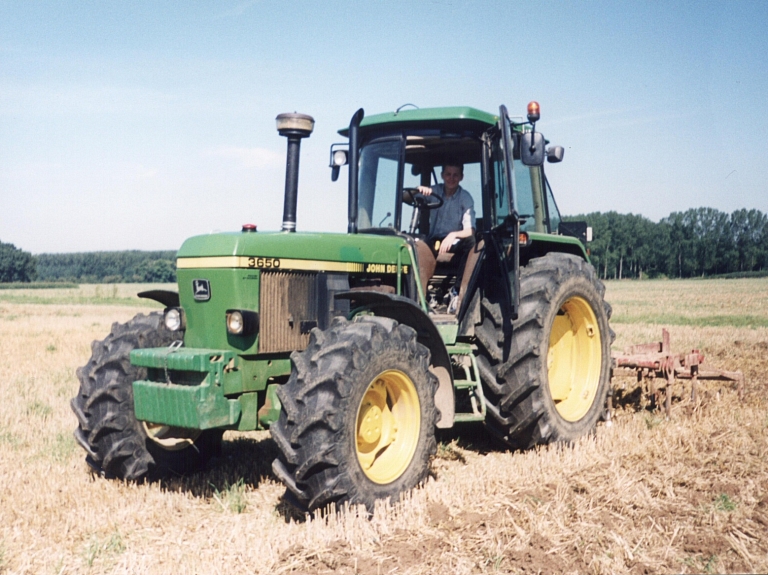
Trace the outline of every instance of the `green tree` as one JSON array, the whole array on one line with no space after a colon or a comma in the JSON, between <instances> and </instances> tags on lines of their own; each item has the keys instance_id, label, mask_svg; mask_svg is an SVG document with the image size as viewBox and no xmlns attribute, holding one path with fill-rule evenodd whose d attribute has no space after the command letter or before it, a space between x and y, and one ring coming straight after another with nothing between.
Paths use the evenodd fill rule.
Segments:
<instances>
[{"instance_id":1,"label":"green tree","mask_svg":"<svg viewBox=\"0 0 768 575\"><path fill-rule=\"evenodd\" d=\"M176 281L176 269L173 261L164 259L158 260L146 260L142 262L136 267L136 271L134 275L134 281L150 283L171 283Z\"/></svg>"},{"instance_id":2,"label":"green tree","mask_svg":"<svg viewBox=\"0 0 768 575\"><path fill-rule=\"evenodd\" d=\"M761 269L764 258L762 242L768 223L766 216L757 210L740 209L732 213L730 219L732 239L737 256L738 266L738 271L755 271Z\"/></svg>"},{"instance_id":3,"label":"green tree","mask_svg":"<svg viewBox=\"0 0 768 575\"><path fill-rule=\"evenodd\" d=\"M86 282L149 282L153 281L168 282L175 281L175 251L156 251L148 252L132 250L130 251L71 253L65 254L40 254L37 258L40 279L48 281L64 280ZM153 264L157 261L165 261L161 264Z\"/></svg>"},{"instance_id":4,"label":"green tree","mask_svg":"<svg viewBox=\"0 0 768 575\"><path fill-rule=\"evenodd\" d=\"M15 247L13 244L0 242L0 282L30 282L37 278L36 262L33 255Z\"/></svg>"},{"instance_id":5,"label":"green tree","mask_svg":"<svg viewBox=\"0 0 768 575\"><path fill-rule=\"evenodd\" d=\"M738 210L729 215L716 209L703 207L690 209L684 212L674 212L657 223L639 215L610 212L563 217L567 221L586 220L593 230L593 240L588 246L591 261L602 278L629 278L652 277L664 274L670 277L682 277L703 276L736 272L760 271L768 268L768 216L757 210Z\"/></svg>"}]
</instances>

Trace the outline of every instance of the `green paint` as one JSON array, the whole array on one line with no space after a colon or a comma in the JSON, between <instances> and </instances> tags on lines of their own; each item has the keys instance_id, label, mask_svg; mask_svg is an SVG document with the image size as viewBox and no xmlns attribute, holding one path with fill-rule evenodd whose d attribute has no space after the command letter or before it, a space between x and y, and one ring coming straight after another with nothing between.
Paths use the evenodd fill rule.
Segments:
<instances>
[{"instance_id":1,"label":"green paint","mask_svg":"<svg viewBox=\"0 0 768 575\"><path fill-rule=\"evenodd\" d=\"M250 431L258 428L258 393L246 393L239 396L238 400L241 410L241 415L237 429L240 431Z\"/></svg>"},{"instance_id":2,"label":"green paint","mask_svg":"<svg viewBox=\"0 0 768 575\"><path fill-rule=\"evenodd\" d=\"M141 380L133 382L133 387L136 416L139 420L179 427L198 429L208 429L234 426L239 421L242 409L239 401L224 398L220 386L212 385L207 379L201 386L188 386Z\"/></svg>"},{"instance_id":3,"label":"green paint","mask_svg":"<svg viewBox=\"0 0 768 575\"><path fill-rule=\"evenodd\" d=\"M136 417L140 420L187 428L202 429L231 426L238 422L242 408L237 400L229 400L224 397L222 384L225 378L229 377L235 364L235 353L228 351L188 348L150 348L131 351L131 364L153 369L156 374L168 372L171 379L174 371L207 373L200 385L189 385L145 380L133 382Z\"/></svg>"},{"instance_id":4,"label":"green paint","mask_svg":"<svg viewBox=\"0 0 768 575\"><path fill-rule=\"evenodd\" d=\"M209 349L201 349L182 347L174 350L167 348L149 348L132 350L130 357L131 363L136 366L152 368L186 371L213 372L216 383L221 382L223 369L229 361L234 360L235 356L234 352Z\"/></svg>"},{"instance_id":5,"label":"green paint","mask_svg":"<svg viewBox=\"0 0 768 575\"><path fill-rule=\"evenodd\" d=\"M476 349L471 345L467 343L455 343L455 344L447 346L447 350L450 355L473 355Z\"/></svg>"},{"instance_id":6,"label":"green paint","mask_svg":"<svg viewBox=\"0 0 768 575\"><path fill-rule=\"evenodd\" d=\"M215 427L233 427L245 431L259 428L259 419L266 416L259 415L259 392L267 389L269 379L290 374L291 364L289 359L269 359L247 360L231 351L180 347L174 351L167 348L152 348L133 350L130 361L135 365L149 368L150 380L134 381L134 400L137 418L141 420L187 428L204 429ZM279 403L273 389L266 394L268 402L272 394L272 406L276 405L279 416ZM265 421L272 422L276 417L273 409L268 411ZM165 381L166 369L172 384Z\"/></svg>"},{"instance_id":7,"label":"green paint","mask_svg":"<svg viewBox=\"0 0 768 575\"><path fill-rule=\"evenodd\" d=\"M405 239L397 237L357 234L352 242L348 234L298 232L294 233L278 232L260 232L252 233L230 232L196 236L185 241L178 253L178 258L228 256L261 256L273 258L284 258L364 263L371 262L396 264L400 247L406 245ZM402 262L410 265L410 260Z\"/></svg>"},{"instance_id":8,"label":"green paint","mask_svg":"<svg viewBox=\"0 0 768 575\"><path fill-rule=\"evenodd\" d=\"M498 116L470 107L443 107L441 108L409 109L398 112L391 112L363 117L360 127L361 131L378 127L396 128L401 124L423 124L430 123L448 125L461 123L470 124L479 124L478 128L482 131L498 123ZM348 126L339 130L338 133L344 136L348 136Z\"/></svg>"},{"instance_id":9,"label":"green paint","mask_svg":"<svg viewBox=\"0 0 768 575\"><path fill-rule=\"evenodd\" d=\"M260 427L267 428L279 418L282 405L276 393L279 385L275 384L270 384L267 388L266 397L266 401L259 411L259 416L258 421Z\"/></svg>"},{"instance_id":10,"label":"green paint","mask_svg":"<svg viewBox=\"0 0 768 575\"><path fill-rule=\"evenodd\" d=\"M437 323L436 326L444 343L447 345L450 345L456 342L458 331L458 322L454 320L455 321L443 323Z\"/></svg>"},{"instance_id":11,"label":"green paint","mask_svg":"<svg viewBox=\"0 0 768 575\"><path fill-rule=\"evenodd\" d=\"M248 360L241 358L238 364L239 377L230 384L225 380L224 385L224 391L225 395L233 395L241 392L256 391L262 391L266 389L270 378L290 375L291 369L291 363L290 359L264 359Z\"/></svg>"},{"instance_id":12,"label":"green paint","mask_svg":"<svg viewBox=\"0 0 768 575\"><path fill-rule=\"evenodd\" d=\"M259 270L225 269L179 269L177 273L181 306L184 310L187 328L184 339L186 347L208 347L218 349L230 349L238 353L257 353L257 334L245 337L228 334L226 327L226 310L231 309L240 309L259 312ZM194 279L206 279L210 281L211 297L209 301L195 301L192 284Z\"/></svg>"},{"instance_id":13,"label":"green paint","mask_svg":"<svg viewBox=\"0 0 768 575\"><path fill-rule=\"evenodd\" d=\"M544 253L555 252L564 252L578 255L589 262L589 258L585 248L579 239L571 236L560 235L536 232L527 232L531 243L531 247L536 248L538 252Z\"/></svg>"}]
</instances>

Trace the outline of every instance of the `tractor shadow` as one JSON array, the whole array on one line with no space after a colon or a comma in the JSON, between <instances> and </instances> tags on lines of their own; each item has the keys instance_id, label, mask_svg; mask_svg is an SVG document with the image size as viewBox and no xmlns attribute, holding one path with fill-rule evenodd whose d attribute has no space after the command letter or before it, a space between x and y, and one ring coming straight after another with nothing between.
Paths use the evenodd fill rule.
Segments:
<instances>
[{"instance_id":1,"label":"tractor shadow","mask_svg":"<svg viewBox=\"0 0 768 575\"><path fill-rule=\"evenodd\" d=\"M182 492L221 507L223 511L237 513L245 512L246 504L246 492L258 489L265 482L280 482L272 470L272 463L278 456L279 452L274 442L268 434L260 433L253 437L248 434L240 434L232 439L225 434L220 455L209 460L204 470L188 475L170 478L159 481L161 489L171 492ZM309 517L290 502L286 495L282 495L274 509L286 523L293 521L299 523L305 522Z\"/></svg>"},{"instance_id":2,"label":"tractor shadow","mask_svg":"<svg viewBox=\"0 0 768 575\"><path fill-rule=\"evenodd\" d=\"M509 447L500 443L489 434L483 423L477 422L475 423L462 423L448 429L436 429L436 440L438 444L437 458L452 451L456 453L448 455L447 459L454 459L466 464L466 460L459 451L466 451L485 455L492 452L509 451Z\"/></svg>"},{"instance_id":3,"label":"tractor shadow","mask_svg":"<svg viewBox=\"0 0 768 575\"><path fill-rule=\"evenodd\" d=\"M186 493L232 512L238 512L239 494L244 500L246 491L256 490L265 482L280 482L271 469L273 460L278 457L279 452L269 434L260 434L254 438L242 434L234 438L225 436L222 446L221 456L211 459L204 470L188 475L160 480L158 484L164 491ZM468 423L446 430L437 430L436 438L438 443L436 459L457 461L463 465L468 463L463 452L484 454L509 449L493 442L482 424ZM285 522L303 523L313 518L291 503L290 494L284 494L279 499L274 509ZM430 476L436 479L439 472L431 465ZM328 509L320 515L333 511Z\"/></svg>"},{"instance_id":4,"label":"tractor shadow","mask_svg":"<svg viewBox=\"0 0 768 575\"><path fill-rule=\"evenodd\" d=\"M222 442L221 453L209 460L203 470L187 475L163 479L158 482L163 490L174 492L184 492L200 498L207 499L231 489L235 484L256 489L266 480L278 481L270 468L279 451L270 437L242 437L229 438L225 436Z\"/></svg>"},{"instance_id":5,"label":"tractor shadow","mask_svg":"<svg viewBox=\"0 0 768 575\"><path fill-rule=\"evenodd\" d=\"M507 452L514 451L508 446L503 444L488 433L483 423L474 422L472 423L461 423L449 429L436 429L437 450L428 474L431 479L439 481L441 473L445 471L445 465L453 465L457 463L462 466L470 465L469 454L485 455L496 452Z\"/></svg>"}]
</instances>

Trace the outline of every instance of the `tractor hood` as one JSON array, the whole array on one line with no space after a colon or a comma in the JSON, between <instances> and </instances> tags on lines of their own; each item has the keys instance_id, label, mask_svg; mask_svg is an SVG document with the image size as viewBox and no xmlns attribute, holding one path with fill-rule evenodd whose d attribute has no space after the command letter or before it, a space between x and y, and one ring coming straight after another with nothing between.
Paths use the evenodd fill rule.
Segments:
<instances>
[{"instance_id":1,"label":"tractor hood","mask_svg":"<svg viewBox=\"0 0 768 575\"><path fill-rule=\"evenodd\" d=\"M268 268L325 270L322 266L307 267L312 262L335 262L397 264L398 254L402 263L410 259L407 255L407 245L404 239L396 236L326 233L246 232L233 232L195 236L185 241L177 255L179 268ZM265 259L270 261L271 265L263 265ZM348 271L344 270L327 270L332 271Z\"/></svg>"},{"instance_id":2,"label":"tractor hood","mask_svg":"<svg viewBox=\"0 0 768 575\"><path fill-rule=\"evenodd\" d=\"M311 329L314 325L324 330L333 316L347 313L338 306L348 302L337 303L332 294L349 289L348 277L380 277L399 278L412 276L412 260L406 239L393 235L344 234L246 231L239 233L221 233L192 237L183 244L177 255L177 273L180 301L186 321L185 346L193 348L231 350L241 354L268 353L285 353L306 347ZM253 328L248 334L236 335L227 331L226 318L232 309L251 316Z\"/></svg>"}]
</instances>

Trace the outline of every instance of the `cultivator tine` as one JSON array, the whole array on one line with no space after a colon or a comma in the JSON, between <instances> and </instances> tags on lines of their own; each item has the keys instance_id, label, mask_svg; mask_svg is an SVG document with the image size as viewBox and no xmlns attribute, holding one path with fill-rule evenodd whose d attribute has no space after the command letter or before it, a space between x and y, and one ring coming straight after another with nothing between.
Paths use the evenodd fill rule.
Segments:
<instances>
[{"instance_id":1,"label":"cultivator tine","mask_svg":"<svg viewBox=\"0 0 768 575\"><path fill-rule=\"evenodd\" d=\"M665 416L670 418L672 389L676 380L691 380L691 401L695 404L699 398L699 379L735 381L739 400L743 400L744 390L744 377L742 371L728 371L707 367L703 369L704 355L698 350L693 350L687 354L676 354L671 352L670 336L667 329L662 329L662 338L660 342L635 345L628 347L621 353L612 353L615 367L636 371L638 385L642 385L644 380L648 379L648 393L652 409L656 409L660 402L660 386L655 382L656 378L666 379L665 400Z\"/></svg>"}]
</instances>

